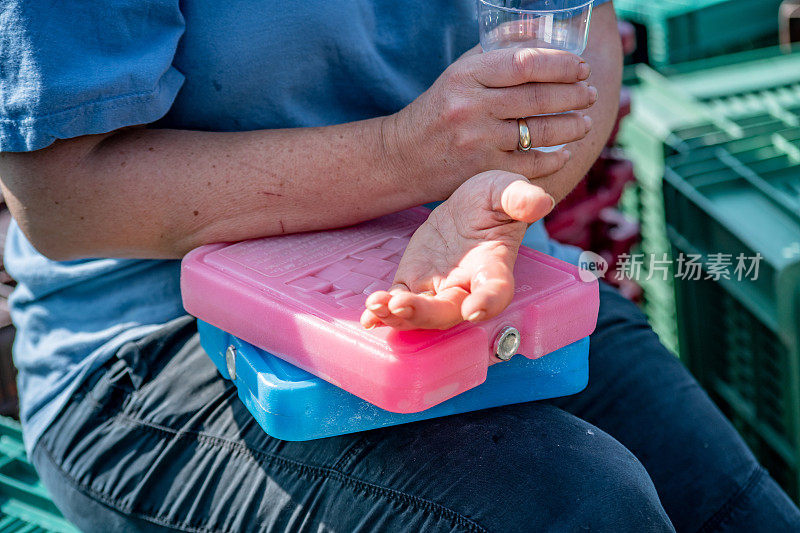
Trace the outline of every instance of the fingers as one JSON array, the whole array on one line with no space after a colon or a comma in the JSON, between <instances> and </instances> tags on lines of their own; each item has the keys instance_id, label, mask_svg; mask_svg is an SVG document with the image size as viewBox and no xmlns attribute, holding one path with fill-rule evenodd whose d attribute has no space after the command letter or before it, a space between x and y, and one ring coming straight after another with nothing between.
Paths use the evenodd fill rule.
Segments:
<instances>
[{"instance_id":1,"label":"fingers","mask_svg":"<svg viewBox=\"0 0 800 533\"><path fill-rule=\"evenodd\" d=\"M435 294L427 293L417 294L406 290L396 291L392 294L384 291L370 295L366 303L367 309L362 314L360 322L366 328L371 329L376 326L385 325L401 330L420 329L447 329L454 326L463 321L461 313L461 304L468 294L465 289L458 287L452 287Z\"/></svg>"},{"instance_id":2,"label":"fingers","mask_svg":"<svg viewBox=\"0 0 800 533\"><path fill-rule=\"evenodd\" d=\"M514 293L514 281L512 269L504 263L497 262L488 265L474 276L471 283L470 293L462 302L461 315L473 322L478 322L493 318L502 312L512 301ZM547 200L548 206L551 201Z\"/></svg>"},{"instance_id":3,"label":"fingers","mask_svg":"<svg viewBox=\"0 0 800 533\"><path fill-rule=\"evenodd\" d=\"M447 329L454 326L463 321L460 310L461 304L467 295L467 291L460 287L453 287L444 290L434 295L408 293L399 293L395 295L389 305L390 310L394 307L412 309L411 313L404 319L411 328L432 329Z\"/></svg>"},{"instance_id":4,"label":"fingers","mask_svg":"<svg viewBox=\"0 0 800 533\"><path fill-rule=\"evenodd\" d=\"M423 329L448 329L466 320L477 323L495 317L507 307L513 298L514 286L513 274L509 266L502 263L494 263L486 267L473 277L469 292L459 287L448 288L437 294L416 294L409 291L398 292L391 294L387 292L373 293L367 303L368 309L363 312L360 321L363 327L370 329L380 326L387 326L400 330Z\"/></svg>"},{"instance_id":5,"label":"fingers","mask_svg":"<svg viewBox=\"0 0 800 533\"><path fill-rule=\"evenodd\" d=\"M536 222L550 213L555 206L555 199L540 187L532 184L526 180L516 180L502 190L499 206L510 218L530 224Z\"/></svg>"},{"instance_id":6,"label":"fingers","mask_svg":"<svg viewBox=\"0 0 800 533\"><path fill-rule=\"evenodd\" d=\"M473 177L472 180L481 180L485 183L480 186L489 191L487 208L496 213L507 215L510 219L530 224L537 221L550 213L555 206L555 199L541 187L530 182L524 176L504 171L495 170L486 172ZM503 278L505 274L501 275L493 270L488 272L492 274L497 274L496 278ZM479 276L472 279L480 281ZM469 182L462 187L469 186Z\"/></svg>"},{"instance_id":7,"label":"fingers","mask_svg":"<svg viewBox=\"0 0 800 533\"><path fill-rule=\"evenodd\" d=\"M491 109L495 117L499 119L513 119L530 116L565 112L589 108L596 102L598 95L597 89L583 82L573 84L544 83L540 84L531 83L505 88L491 90Z\"/></svg>"},{"instance_id":8,"label":"fingers","mask_svg":"<svg viewBox=\"0 0 800 533\"><path fill-rule=\"evenodd\" d=\"M388 304L391 299L392 295L385 291L377 291L369 296L365 304L367 309L361 314L360 323L367 329L371 329L377 326L384 325L381 318L388 318L391 313L388 309Z\"/></svg>"},{"instance_id":9,"label":"fingers","mask_svg":"<svg viewBox=\"0 0 800 533\"><path fill-rule=\"evenodd\" d=\"M362 314L360 321L363 327L367 329L385 325L399 329L415 329L406 325L406 319L411 317L415 311L414 307L399 299L392 301L396 295L405 294L412 294L407 286L401 283L397 283L388 291L378 291L370 295L365 302L366 310Z\"/></svg>"},{"instance_id":10,"label":"fingers","mask_svg":"<svg viewBox=\"0 0 800 533\"><path fill-rule=\"evenodd\" d=\"M593 122L590 116L579 112L573 112L561 114L525 118L535 146L555 146L583 139L592 128Z\"/></svg>"},{"instance_id":11,"label":"fingers","mask_svg":"<svg viewBox=\"0 0 800 533\"><path fill-rule=\"evenodd\" d=\"M524 118L530 132L533 147L550 146L556 146L583 139L591 129L593 124L591 117L579 112L572 112L560 114L530 117ZM519 125L516 120L505 120L501 126L499 149L507 151L512 151L518 148L520 136Z\"/></svg>"},{"instance_id":12,"label":"fingers","mask_svg":"<svg viewBox=\"0 0 800 533\"><path fill-rule=\"evenodd\" d=\"M575 54L559 50L530 48L518 48L496 50L465 58L465 66L476 81L486 87L507 87L535 82L554 83L574 83L585 80L589 77L591 70L588 64Z\"/></svg>"},{"instance_id":13,"label":"fingers","mask_svg":"<svg viewBox=\"0 0 800 533\"><path fill-rule=\"evenodd\" d=\"M510 171L523 176L529 179L534 179L549 176L557 172L563 168L571 158L571 154L569 150L561 148L560 150L551 152L544 152L533 149L527 152L507 152L503 154L503 161L502 166Z\"/></svg>"}]
</instances>

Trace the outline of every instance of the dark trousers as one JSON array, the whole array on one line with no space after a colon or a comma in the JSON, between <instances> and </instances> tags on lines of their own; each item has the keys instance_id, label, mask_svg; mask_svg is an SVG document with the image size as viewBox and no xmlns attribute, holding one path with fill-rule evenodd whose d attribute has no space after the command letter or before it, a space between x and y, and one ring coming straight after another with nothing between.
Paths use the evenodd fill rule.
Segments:
<instances>
[{"instance_id":1,"label":"dark trousers","mask_svg":"<svg viewBox=\"0 0 800 533\"><path fill-rule=\"evenodd\" d=\"M229 382L223 381L199 345L195 322L189 317L179 318L148 338L126 345L105 367L88 378L36 446L33 459L42 479L67 517L86 531L414 531L609 531L718 531L767 532L800 531L800 513L756 460L727 421L678 361L662 347L637 308L603 285L599 323L591 344L589 389L578 395L553 401L522 404L339 437L306 442L285 442L267 436L253 420Z\"/></svg>"}]
</instances>

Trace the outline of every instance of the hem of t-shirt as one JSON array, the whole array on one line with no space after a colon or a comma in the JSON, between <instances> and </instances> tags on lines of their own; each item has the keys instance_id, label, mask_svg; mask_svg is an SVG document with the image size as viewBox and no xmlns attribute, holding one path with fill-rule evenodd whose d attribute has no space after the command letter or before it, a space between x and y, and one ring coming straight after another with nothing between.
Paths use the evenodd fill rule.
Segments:
<instances>
[{"instance_id":1,"label":"hem of t-shirt","mask_svg":"<svg viewBox=\"0 0 800 533\"><path fill-rule=\"evenodd\" d=\"M121 347L129 342L135 342L153 333L163 327L167 323L137 326L121 332L91 353L80 365L82 367L76 376L69 381L69 385L60 391L55 397L31 414L22 417L23 437L24 446L29 458L32 457L33 450L41 437L50 426L78 388L92 373L108 361Z\"/></svg>"},{"instance_id":2,"label":"hem of t-shirt","mask_svg":"<svg viewBox=\"0 0 800 533\"><path fill-rule=\"evenodd\" d=\"M107 133L123 127L151 123L163 117L169 111L184 81L184 77L175 67L171 67L161 76L154 90L124 94L89 102L50 114L15 118L0 118L0 152L27 152L45 148L58 139L66 139L85 135Z\"/></svg>"}]
</instances>

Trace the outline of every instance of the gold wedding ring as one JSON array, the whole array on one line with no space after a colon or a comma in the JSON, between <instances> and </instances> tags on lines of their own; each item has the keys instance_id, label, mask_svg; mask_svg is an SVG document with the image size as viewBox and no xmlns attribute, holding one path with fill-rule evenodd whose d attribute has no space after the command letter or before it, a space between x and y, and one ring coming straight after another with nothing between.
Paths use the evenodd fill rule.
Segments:
<instances>
[{"instance_id":1,"label":"gold wedding ring","mask_svg":"<svg viewBox=\"0 0 800 533\"><path fill-rule=\"evenodd\" d=\"M524 118L518 118L517 121L519 129L519 138L518 149L523 152L531 150L531 144L532 144L530 132L527 122Z\"/></svg>"}]
</instances>

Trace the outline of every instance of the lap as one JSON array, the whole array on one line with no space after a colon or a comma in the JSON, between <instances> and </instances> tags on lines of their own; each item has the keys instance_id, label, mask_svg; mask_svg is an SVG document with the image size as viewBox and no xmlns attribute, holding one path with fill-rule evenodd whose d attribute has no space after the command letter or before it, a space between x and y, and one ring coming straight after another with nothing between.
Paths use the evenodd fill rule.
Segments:
<instances>
[{"instance_id":1,"label":"lap","mask_svg":"<svg viewBox=\"0 0 800 533\"><path fill-rule=\"evenodd\" d=\"M564 531L587 527L594 530L665 531L671 527L643 463L651 473L667 509L684 515L681 504L701 508L683 521L690 524L723 521L720 511L747 500L736 496L757 478L761 492L765 491L758 466L680 365L659 346L639 314L604 288L599 328L592 341L590 388L580 395L559 401L529 403L310 442L285 442L267 436L237 398L235 388L221 378L200 348L193 320L181 318L145 340L125 346L107 368L87 381L37 446L34 460L64 513L87 529L104 529L102 525L119 519L130 531L159 526L188 531L296 530L309 529L335 530L505 531L523 529ZM705 457L699 447L721 440L734 468L701 474ZM97 501L110 516L99 523L80 509ZM713 486L719 476L726 482L716 494L698 496L692 488ZM714 418L714 424L686 415L692 408Z\"/></svg>"}]
</instances>

